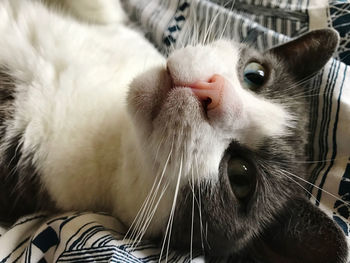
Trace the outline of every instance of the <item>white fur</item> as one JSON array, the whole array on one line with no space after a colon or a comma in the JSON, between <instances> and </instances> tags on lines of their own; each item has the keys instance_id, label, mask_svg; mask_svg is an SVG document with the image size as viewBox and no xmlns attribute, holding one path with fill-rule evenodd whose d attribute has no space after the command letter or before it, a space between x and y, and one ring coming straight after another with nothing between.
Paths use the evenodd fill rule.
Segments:
<instances>
[{"instance_id":1,"label":"white fur","mask_svg":"<svg viewBox=\"0 0 350 263\"><path fill-rule=\"evenodd\" d=\"M167 65L171 72L176 85L182 84L183 85L194 83L195 81L202 80L206 81L215 74L219 74L225 77L231 83L231 89L227 94L222 106L219 111L213 111L208 113L212 123L219 127L221 133L228 133L229 139L235 139L248 147L255 148L259 142L267 136L272 137L277 137L286 134L288 125L291 125L292 116L279 104L262 98L256 94L242 87L237 75L236 70L239 57L239 46L231 41L225 40L219 40L210 45L204 46L187 47L183 49L177 50L169 57ZM232 116L233 109L240 103L240 115Z\"/></svg>"},{"instance_id":2,"label":"white fur","mask_svg":"<svg viewBox=\"0 0 350 263\"><path fill-rule=\"evenodd\" d=\"M126 20L126 17L122 9L119 1L103 0L44 0L48 3L53 5L57 8L61 8L65 11L69 13L83 21L102 24L120 23Z\"/></svg>"},{"instance_id":3,"label":"white fur","mask_svg":"<svg viewBox=\"0 0 350 263\"><path fill-rule=\"evenodd\" d=\"M233 120L231 114L210 115L210 122L203 120L200 106L189 90L174 91L168 96L170 81L165 69L166 60L141 35L120 23L125 17L116 1L64 1L65 6L79 17L108 25L97 26L59 15L55 11L50 11L38 2L26 0L2 0L0 4L0 32L4 37L0 42L0 64L6 66L18 81L16 88L16 105L15 120L8 125L8 137L24 129L23 152L35 152L34 160L42 179L44 186L60 208L67 210L107 210L120 218L125 224L130 225L150 190L156 176L162 174L169 152L173 149L172 160L165 172L171 184L160 204L148 234L158 234L165 226L173 200L178 173L185 174L181 183L186 183L191 171L201 176L198 180L214 180L223 153L233 138L253 148L266 136L278 136L284 133L290 116L281 106L260 98L241 87L234 69L238 60L238 48L226 41L221 41L207 47L193 47L177 51L169 58L168 65L176 74L175 81L189 82L207 78L216 73L224 75L234 88L244 107L239 119ZM128 106L134 109L132 120L126 109L126 96L133 79L132 91L139 90L146 94L156 94L160 96L140 100L148 103ZM160 102L164 107L155 120L151 120L152 105L162 97L168 104ZM183 116L173 115L172 111L181 100L188 102ZM173 124L177 117L182 124L178 131L164 131ZM190 150L197 146L198 153L193 157ZM271 125L265 126L265 116L269 116ZM190 133L186 131L186 123L192 126ZM183 159L183 168L179 168L178 160ZM230 112L228 107L224 112Z\"/></svg>"}]
</instances>

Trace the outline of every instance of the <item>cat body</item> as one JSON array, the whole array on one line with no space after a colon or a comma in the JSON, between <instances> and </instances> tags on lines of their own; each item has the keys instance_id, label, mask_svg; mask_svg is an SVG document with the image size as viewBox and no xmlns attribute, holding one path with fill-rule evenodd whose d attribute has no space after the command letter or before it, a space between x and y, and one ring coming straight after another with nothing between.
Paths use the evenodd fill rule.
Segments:
<instances>
[{"instance_id":1,"label":"cat body","mask_svg":"<svg viewBox=\"0 0 350 263\"><path fill-rule=\"evenodd\" d=\"M300 186L288 177L289 172L307 180L306 166L295 167L293 160L305 160L307 116L308 107L306 101L292 98L303 89L295 84L320 70L337 46L338 37L332 30L316 31L288 44L283 45L265 53L260 53L249 47L226 40L219 40L209 44L186 47L175 51L166 59L138 32L124 24L125 16L117 3L115 14L110 11L111 1L82 1L75 7L68 1L63 3L79 20L35 1L13 0L0 2L0 32L4 37L0 40L1 92L1 179L4 183L2 187L0 216L5 218L39 210L70 211L108 211L133 230L131 237L137 240L143 237L171 239L172 246L184 248L202 248L210 255L237 255L241 258L249 257L246 251L256 251L257 258L269 258L267 262L320 262L330 256L337 262L344 262L347 253L343 234L331 220L307 201ZM262 84L246 86L250 72L262 74ZM303 66L301 57L315 58L321 53L312 65ZM89 17L101 25L85 23L85 17ZM306 42L312 47L295 54ZM304 255L296 258L289 253L297 250ZM100 10L105 2L110 16ZM328 248L316 257L313 252ZM308 234L300 234L300 224ZM328 239L315 246L315 240ZM278 233L283 242L270 233ZM326 38L326 45L318 44ZM204 231L207 241L203 242Z\"/></svg>"},{"instance_id":2,"label":"cat body","mask_svg":"<svg viewBox=\"0 0 350 263\"><path fill-rule=\"evenodd\" d=\"M1 26L8 38L2 42L2 63L16 82L14 118L7 122L5 136L9 142L21 147L22 156L18 162L19 166L31 166L41 163L34 168L38 174L43 174L40 180L53 198L57 206L65 210L88 209L106 210L110 211L121 209L122 213L129 207L140 207L138 203L124 198L133 187L134 181L117 177L122 174L134 175L146 171L142 166L135 165L135 160L141 154L126 112L126 95L129 82L139 74L151 66L164 64L165 60L140 34L120 24L107 28L100 26L86 28L70 18L57 16L39 3L27 1L7 1L1 4L2 17ZM126 46L130 48L122 52L114 52ZM138 188L141 196L145 180ZM124 205L113 207L113 203L123 203ZM112 192L120 192L120 197ZM3 149L7 147L12 146L4 144ZM46 32L51 32L49 38ZM135 214L127 217L134 218ZM74 149L70 151L72 144Z\"/></svg>"}]
</instances>

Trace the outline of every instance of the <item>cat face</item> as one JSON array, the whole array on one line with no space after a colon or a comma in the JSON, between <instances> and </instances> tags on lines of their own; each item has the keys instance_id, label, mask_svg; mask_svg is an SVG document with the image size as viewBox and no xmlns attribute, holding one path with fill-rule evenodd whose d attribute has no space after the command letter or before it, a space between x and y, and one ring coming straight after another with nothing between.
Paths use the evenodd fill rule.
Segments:
<instances>
[{"instance_id":1,"label":"cat face","mask_svg":"<svg viewBox=\"0 0 350 263\"><path fill-rule=\"evenodd\" d=\"M249 55L247 59L242 60L242 53L253 52L249 48L236 46L230 42L219 41L207 46L188 47L174 52L169 58L167 64L168 70L153 71L149 72L134 82L132 91L130 95L131 105L136 105L136 108L132 108L138 121L143 123L141 127L144 136L148 137L152 140L147 147L151 147L153 152L161 151L157 158L168 155L173 144L172 159L178 160L184 159L184 174L188 175L197 156L200 172L208 180L217 180L218 177L209 174L217 174L218 168L224 152L233 140L241 143L252 149L259 147L267 137L279 137L289 133L288 129L295 125L293 114L288 108L277 100L273 101L266 94L260 95L253 91L244 87L244 71L247 65L254 64L249 61L261 61L258 65L266 64L265 74L271 74L269 81L266 75L266 82L273 82L276 74L269 66L271 62L264 61L255 53ZM204 99L199 98L193 91L199 88L191 87L200 81L210 83L214 86L222 85L219 91L210 90L216 94L204 94ZM220 97L217 107L212 107L213 101L206 106L205 99L213 100L215 96ZM159 74L160 84L152 82L154 74ZM164 141L161 148L157 142L161 137ZM204 93L211 92L203 88ZM280 78L286 78L283 74Z\"/></svg>"},{"instance_id":2,"label":"cat face","mask_svg":"<svg viewBox=\"0 0 350 263\"><path fill-rule=\"evenodd\" d=\"M168 204L169 221L163 224L163 240L170 239L171 244L187 249L200 247L209 255L244 255L248 251L256 251L256 257L269 258L271 262L322 262L327 254L343 263L346 253L344 237L334 223L305 199L300 178L307 179L305 166L296 164L305 159L305 149L308 106L304 96L306 92L305 85L299 84L319 71L329 59L337 45L338 37L332 30L318 30L305 35L289 43L261 53L245 45L238 45L230 41L220 40L207 45L190 46L175 51L169 56L166 67L155 68L134 79L128 98L129 111L138 129L138 134L148 162L154 165L154 174L161 174L160 184L166 185L173 201ZM302 259L292 258L293 251L306 252ZM326 240L315 245L320 238ZM326 230L321 227L325 224L329 225ZM320 250L324 252L314 255Z\"/></svg>"}]
</instances>

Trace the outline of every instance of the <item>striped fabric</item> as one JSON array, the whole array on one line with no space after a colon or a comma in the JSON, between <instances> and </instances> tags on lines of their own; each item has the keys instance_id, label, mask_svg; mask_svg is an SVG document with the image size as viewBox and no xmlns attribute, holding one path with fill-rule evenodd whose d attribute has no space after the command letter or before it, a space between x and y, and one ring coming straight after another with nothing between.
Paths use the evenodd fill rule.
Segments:
<instances>
[{"instance_id":1,"label":"striped fabric","mask_svg":"<svg viewBox=\"0 0 350 263\"><path fill-rule=\"evenodd\" d=\"M123 240L125 229L123 225L116 219L107 215L99 213L79 213L75 214L68 214L49 219L47 216L40 214L27 217L22 219L4 233L0 239L0 258L2 263L16 262L20 261L25 262L105 262L132 262L137 263L158 261L160 250L156 245L147 242L138 244L137 248L133 248L133 243L129 240ZM190 255L182 255L171 252L167 254L163 252L162 261L173 262L190 262Z\"/></svg>"},{"instance_id":2,"label":"striped fabric","mask_svg":"<svg viewBox=\"0 0 350 263\"><path fill-rule=\"evenodd\" d=\"M255 43L258 49L263 50L315 28L332 27L339 31L341 42L337 53L321 73L313 81L308 97L312 106L310 113L310 137L311 143L308 151L310 158L310 172L314 185L309 188L311 200L333 218L342 228L347 236L350 236L349 220L350 182L350 97L350 58L350 2L346 0L239 0L233 1L219 0L123 0L125 8L132 19L140 24L147 33L148 38L166 55L175 47L181 46L195 40L201 40L205 38L226 37L241 41L249 41ZM85 213L81 214L67 214L52 218L40 214L22 219L10 228L0 228L0 262L157 262L161 249L155 245L146 242L133 249L131 240L123 240L124 227L118 220L104 214ZM193 262L204 262L203 256L195 255L182 255L171 252L162 254L161 262L190 262L192 256ZM197 30L210 27L209 32Z\"/></svg>"}]
</instances>

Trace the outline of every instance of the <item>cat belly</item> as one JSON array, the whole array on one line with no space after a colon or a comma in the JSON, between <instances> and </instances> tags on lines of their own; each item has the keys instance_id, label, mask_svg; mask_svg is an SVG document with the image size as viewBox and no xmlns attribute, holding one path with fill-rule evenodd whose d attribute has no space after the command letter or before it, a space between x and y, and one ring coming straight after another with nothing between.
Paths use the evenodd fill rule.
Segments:
<instances>
[{"instance_id":1,"label":"cat belly","mask_svg":"<svg viewBox=\"0 0 350 263\"><path fill-rule=\"evenodd\" d=\"M49 196L59 209L98 210L112 211L114 203L121 198L118 191L123 180L119 178L124 169L122 163L124 156L121 147L126 147L122 137L125 132L131 139L133 135L126 110L125 99L129 83L139 72L156 65L163 65L164 59L140 34L115 23L113 27L91 26L61 17L49 11L39 3L28 1L3 1L0 5L0 31L5 37L0 42L0 63L16 84L11 91L13 112L3 124L4 129L2 145L2 155L7 156L7 160L16 160L11 162L18 175L31 181L36 177L36 183L47 192ZM133 159L133 152L126 157ZM125 179L126 187L130 185ZM131 181L133 175L129 174ZM129 138L128 142L134 141Z\"/></svg>"}]
</instances>

